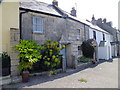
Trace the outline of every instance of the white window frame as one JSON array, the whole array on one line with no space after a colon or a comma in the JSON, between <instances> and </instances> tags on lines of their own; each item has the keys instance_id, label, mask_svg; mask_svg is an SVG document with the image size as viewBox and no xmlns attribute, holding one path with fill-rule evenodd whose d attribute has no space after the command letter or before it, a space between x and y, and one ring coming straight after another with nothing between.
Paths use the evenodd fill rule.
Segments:
<instances>
[{"instance_id":1,"label":"white window frame","mask_svg":"<svg viewBox=\"0 0 120 90\"><path fill-rule=\"evenodd\" d=\"M43 18L42 17L34 16L33 17L33 32L36 33L44 33L43 26Z\"/></svg>"}]
</instances>

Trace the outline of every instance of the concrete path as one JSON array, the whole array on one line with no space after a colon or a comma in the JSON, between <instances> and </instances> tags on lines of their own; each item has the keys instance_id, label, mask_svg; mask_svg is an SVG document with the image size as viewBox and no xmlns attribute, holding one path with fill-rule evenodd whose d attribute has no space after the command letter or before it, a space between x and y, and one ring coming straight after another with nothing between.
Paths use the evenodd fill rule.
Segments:
<instances>
[{"instance_id":1,"label":"concrete path","mask_svg":"<svg viewBox=\"0 0 120 90\"><path fill-rule=\"evenodd\" d=\"M80 71L80 70L68 72L66 73L62 73L57 75L49 76L35 76L30 78L30 82L26 83L22 83L7 85L3 86L3 88L118 88L118 58L108 61L99 61L101 62L97 65L93 65L90 67ZM82 78L87 80L87 82L82 82L78 80Z\"/></svg>"}]
</instances>

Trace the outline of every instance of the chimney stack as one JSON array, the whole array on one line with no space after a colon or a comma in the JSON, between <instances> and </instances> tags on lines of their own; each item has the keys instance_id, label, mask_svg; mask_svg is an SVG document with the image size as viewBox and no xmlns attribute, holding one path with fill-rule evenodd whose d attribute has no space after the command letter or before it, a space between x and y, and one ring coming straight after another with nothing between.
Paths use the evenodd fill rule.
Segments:
<instances>
[{"instance_id":1,"label":"chimney stack","mask_svg":"<svg viewBox=\"0 0 120 90\"><path fill-rule=\"evenodd\" d=\"M56 6L58 6L58 1L57 0L53 0L52 4Z\"/></svg>"},{"instance_id":2,"label":"chimney stack","mask_svg":"<svg viewBox=\"0 0 120 90\"><path fill-rule=\"evenodd\" d=\"M95 19L94 15L93 13L92 20L93 22Z\"/></svg>"},{"instance_id":3,"label":"chimney stack","mask_svg":"<svg viewBox=\"0 0 120 90\"><path fill-rule=\"evenodd\" d=\"M76 17L76 11L74 7L73 7L71 11L71 15L75 17Z\"/></svg>"},{"instance_id":4,"label":"chimney stack","mask_svg":"<svg viewBox=\"0 0 120 90\"><path fill-rule=\"evenodd\" d=\"M103 20L103 23L107 23L105 22L107 21L105 17Z\"/></svg>"}]
</instances>

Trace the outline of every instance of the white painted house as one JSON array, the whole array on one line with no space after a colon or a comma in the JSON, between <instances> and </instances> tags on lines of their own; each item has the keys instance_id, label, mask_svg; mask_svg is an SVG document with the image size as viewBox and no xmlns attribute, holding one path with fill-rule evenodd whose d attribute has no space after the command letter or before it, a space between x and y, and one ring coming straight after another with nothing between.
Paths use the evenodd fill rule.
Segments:
<instances>
[{"instance_id":1,"label":"white painted house","mask_svg":"<svg viewBox=\"0 0 120 90\"><path fill-rule=\"evenodd\" d=\"M102 59L109 60L111 57L112 59L112 51L111 53L112 49L110 42L112 42L113 38L113 36L109 33L107 32L95 25L93 25L90 23L89 22L90 27L89 28L89 39L93 39L93 37L96 41L98 45L98 59Z\"/></svg>"}]
</instances>

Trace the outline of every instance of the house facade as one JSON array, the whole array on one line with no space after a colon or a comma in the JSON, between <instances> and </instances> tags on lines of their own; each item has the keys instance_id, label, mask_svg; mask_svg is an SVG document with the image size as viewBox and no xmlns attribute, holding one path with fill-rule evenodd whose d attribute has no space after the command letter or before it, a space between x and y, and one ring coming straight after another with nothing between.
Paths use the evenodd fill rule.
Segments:
<instances>
[{"instance_id":1,"label":"house facade","mask_svg":"<svg viewBox=\"0 0 120 90\"><path fill-rule=\"evenodd\" d=\"M110 33L113 37L113 41L111 42L112 48L112 57L115 57L119 55L119 49L120 43L119 45L118 37L120 34L119 35L118 30L112 27L112 22L107 22L107 20L105 19L102 20L102 18L99 18L97 21L93 15L92 19L91 23L92 21L92 24L96 25L102 29ZM117 36L117 34L118 34L118 35Z\"/></svg>"},{"instance_id":2,"label":"house facade","mask_svg":"<svg viewBox=\"0 0 120 90\"><path fill-rule=\"evenodd\" d=\"M1 19L0 24L0 52L3 53L1 52L6 52L10 55L11 59L10 75L1 77L2 71L2 69L1 71L2 67L0 68L0 83L1 81L0 85L2 84L6 84L10 83L16 79L17 82L16 76L18 72L17 65L18 67L18 62L17 53L13 50L13 46L14 46L19 43L19 2L17 0L15 1L6 0L2 0L2 2L0 2L0 21ZM0 65L1 66L3 66L1 65Z\"/></svg>"},{"instance_id":3,"label":"house facade","mask_svg":"<svg viewBox=\"0 0 120 90\"><path fill-rule=\"evenodd\" d=\"M90 25L89 30L89 39L95 39L97 43L97 58L99 59L103 59L108 60L112 58L112 48L110 42L114 41L113 40L113 36L109 33L95 25L91 24L88 25Z\"/></svg>"},{"instance_id":4,"label":"house facade","mask_svg":"<svg viewBox=\"0 0 120 90\"><path fill-rule=\"evenodd\" d=\"M71 68L72 68L76 67L77 57L82 55L81 51L77 48L80 47L83 41L88 39L88 33L87 35L89 29L88 25L86 23L82 22L75 17L70 15L70 14L62 10L56 5L50 5L45 3L34 1L30 2L21 2L20 5L20 13L23 12L27 12L23 14L22 13L21 23L22 21L21 28L21 39L29 40L33 40L40 44L45 44L43 43L47 40L57 41L61 44L66 46L66 48L60 52L63 54L63 55L65 59L66 67ZM29 6L30 4L30 8Z\"/></svg>"},{"instance_id":5,"label":"house facade","mask_svg":"<svg viewBox=\"0 0 120 90\"><path fill-rule=\"evenodd\" d=\"M1 49L0 47L0 52L6 51L6 52L10 53L10 47L11 49L10 44L10 29L13 28L17 28L18 30L19 26L19 2L18 4L17 0L15 1L17 2L11 2L8 0L2 0L1 4L0 5L0 13L1 11L0 16L0 21L1 19L0 26L1 24L0 29L1 27L0 32L1 32L0 35L1 33L0 38L1 42L0 40L0 45Z\"/></svg>"}]
</instances>

